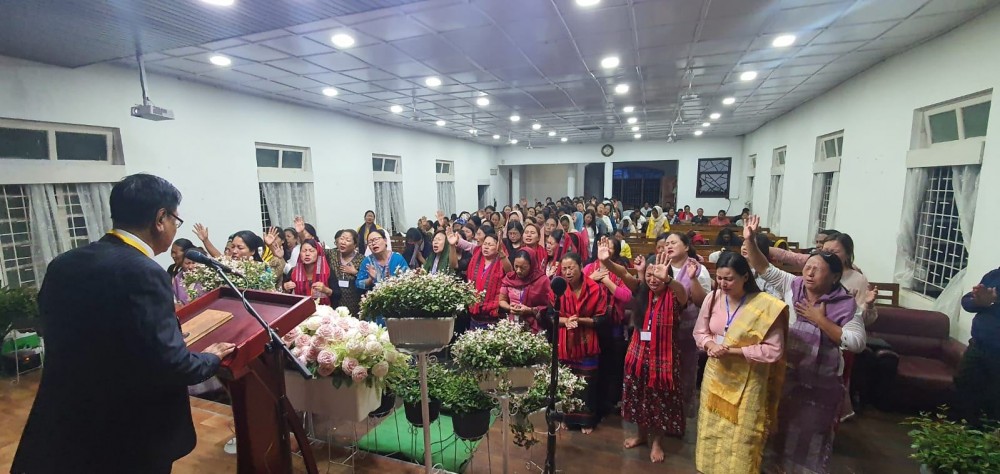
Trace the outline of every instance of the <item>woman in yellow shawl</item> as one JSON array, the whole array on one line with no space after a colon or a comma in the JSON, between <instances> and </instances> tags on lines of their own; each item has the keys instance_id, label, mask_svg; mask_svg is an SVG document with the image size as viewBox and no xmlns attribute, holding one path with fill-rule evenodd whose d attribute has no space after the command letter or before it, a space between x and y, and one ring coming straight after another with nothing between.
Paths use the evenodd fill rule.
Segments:
<instances>
[{"instance_id":1,"label":"woman in yellow shawl","mask_svg":"<svg viewBox=\"0 0 1000 474\"><path fill-rule=\"evenodd\" d=\"M720 473L731 474L760 472L765 444L770 431L775 425L778 404L785 373L784 343L788 327L788 309L784 302L765 293L758 288L748 262L741 254L729 252L723 255L717 263L716 277L719 289L706 298L694 330L694 338L699 348L707 352L709 359L705 369L698 418L696 461L698 471L707 474Z\"/></svg>"},{"instance_id":2,"label":"woman in yellow shawl","mask_svg":"<svg viewBox=\"0 0 1000 474\"><path fill-rule=\"evenodd\" d=\"M670 225L668 220L660 206L654 206L647 221L646 233L646 237L650 239L655 239L662 233L666 233L670 231Z\"/></svg>"}]
</instances>

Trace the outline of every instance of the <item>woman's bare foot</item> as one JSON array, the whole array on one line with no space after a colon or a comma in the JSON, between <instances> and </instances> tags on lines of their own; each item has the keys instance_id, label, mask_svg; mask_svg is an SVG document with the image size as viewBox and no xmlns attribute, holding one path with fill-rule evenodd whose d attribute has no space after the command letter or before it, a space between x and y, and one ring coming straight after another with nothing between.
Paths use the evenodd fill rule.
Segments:
<instances>
[{"instance_id":1,"label":"woman's bare foot","mask_svg":"<svg viewBox=\"0 0 1000 474\"><path fill-rule=\"evenodd\" d=\"M581 433L587 435L591 434L594 430L594 428L592 427L582 427L581 429Z\"/></svg>"},{"instance_id":2,"label":"woman's bare foot","mask_svg":"<svg viewBox=\"0 0 1000 474\"><path fill-rule=\"evenodd\" d=\"M646 443L645 437L639 436L630 437L625 440L623 444L624 449L631 449L642 445Z\"/></svg>"},{"instance_id":3,"label":"woman's bare foot","mask_svg":"<svg viewBox=\"0 0 1000 474\"><path fill-rule=\"evenodd\" d=\"M651 443L650 460L654 463L660 463L664 461L665 455L660 444L659 437L652 439Z\"/></svg>"}]
</instances>

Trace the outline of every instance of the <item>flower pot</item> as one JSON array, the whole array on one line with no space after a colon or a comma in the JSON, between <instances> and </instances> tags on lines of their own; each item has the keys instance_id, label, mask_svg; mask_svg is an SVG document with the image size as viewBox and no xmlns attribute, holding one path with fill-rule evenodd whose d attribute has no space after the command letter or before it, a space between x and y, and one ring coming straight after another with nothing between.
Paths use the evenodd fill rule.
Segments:
<instances>
[{"instance_id":1,"label":"flower pot","mask_svg":"<svg viewBox=\"0 0 1000 474\"><path fill-rule=\"evenodd\" d=\"M536 368L532 366L527 367L512 367L488 372L484 380L479 382L480 389L485 391L498 389L501 380L510 380L512 389L525 389L530 387L533 383L534 375Z\"/></svg>"},{"instance_id":2,"label":"flower pot","mask_svg":"<svg viewBox=\"0 0 1000 474\"><path fill-rule=\"evenodd\" d=\"M459 438L470 441L474 441L482 438L489 431L491 418L490 409L482 410L459 414L455 414L452 418L454 432Z\"/></svg>"},{"instance_id":3,"label":"flower pot","mask_svg":"<svg viewBox=\"0 0 1000 474\"><path fill-rule=\"evenodd\" d=\"M411 353L428 352L433 352L445 347L449 344L453 336L455 316L443 318L386 318L386 326L391 342L398 350Z\"/></svg>"},{"instance_id":4,"label":"flower pot","mask_svg":"<svg viewBox=\"0 0 1000 474\"><path fill-rule=\"evenodd\" d=\"M407 420L413 425L419 427L423 427L421 403L419 401L414 404L404 403L404 409ZM441 407L440 401L431 399L429 402L429 423L433 423L439 416Z\"/></svg>"},{"instance_id":5,"label":"flower pot","mask_svg":"<svg viewBox=\"0 0 1000 474\"><path fill-rule=\"evenodd\" d=\"M374 418L381 418L389 414L395 406L396 395L386 390L383 393L379 407L369 413L367 417Z\"/></svg>"},{"instance_id":6,"label":"flower pot","mask_svg":"<svg viewBox=\"0 0 1000 474\"><path fill-rule=\"evenodd\" d=\"M369 412L379 407L383 390L370 387L362 383L356 383L338 388L334 386L329 378L321 378L306 380L295 372L285 371L286 393L294 408L299 411L306 411L333 420L339 420L359 422L367 418Z\"/></svg>"}]
</instances>

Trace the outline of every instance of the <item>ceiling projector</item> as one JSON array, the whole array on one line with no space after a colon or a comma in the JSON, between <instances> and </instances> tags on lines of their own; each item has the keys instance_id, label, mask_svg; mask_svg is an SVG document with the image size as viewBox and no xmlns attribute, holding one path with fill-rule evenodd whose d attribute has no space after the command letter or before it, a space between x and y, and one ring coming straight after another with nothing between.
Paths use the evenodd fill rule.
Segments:
<instances>
[{"instance_id":1,"label":"ceiling projector","mask_svg":"<svg viewBox=\"0 0 1000 474\"><path fill-rule=\"evenodd\" d=\"M154 121L174 120L174 114L171 110L164 108L155 106L151 104L144 104L140 105L136 105L131 108L131 116Z\"/></svg>"}]
</instances>

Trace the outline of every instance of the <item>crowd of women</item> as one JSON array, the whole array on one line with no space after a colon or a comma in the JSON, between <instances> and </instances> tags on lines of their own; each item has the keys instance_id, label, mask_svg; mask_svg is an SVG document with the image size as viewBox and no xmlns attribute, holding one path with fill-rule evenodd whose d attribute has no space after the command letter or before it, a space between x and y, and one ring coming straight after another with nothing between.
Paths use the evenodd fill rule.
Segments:
<instances>
[{"instance_id":1,"label":"crowd of women","mask_svg":"<svg viewBox=\"0 0 1000 474\"><path fill-rule=\"evenodd\" d=\"M707 473L828 472L834 433L848 405L844 354L863 350L866 339L865 324L875 320L874 292L853 262L853 242L849 235L831 232L812 255L777 250L761 232L759 219L746 212L741 216L742 236L727 236L740 250L718 254L713 279L688 234L668 230L677 213L651 208L645 217L640 209L623 218L619 203L563 199L529 208L525 203L497 211L493 207L449 217L439 212L435 220L423 219L405 233L405 250L400 254L392 250L390 237L369 210L360 228L338 230L327 247L313 226L297 218L291 228L269 230L262 238L246 230L231 235L224 250L230 257L259 259L281 276L280 289L358 311L361 295L389 276L411 269L448 273L474 283L484 300L469 307L457 331L485 328L504 318L520 321L534 332L554 332L559 339L559 361L586 379L585 410L566 414L565 424L589 434L607 414L618 413L639 427L636 435L623 441L626 449L648 444L651 462L664 461L663 439L695 431L697 470ZM632 257L626 237L647 235L656 240L656 253ZM194 244L181 238L175 246L172 273L179 276L193 264L182 256ZM557 318L547 315L556 302L549 284L554 277L564 278L569 288L559 299ZM208 229L198 224L195 231L205 250L215 257L222 254L209 240ZM775 260L801 267L801 275L793 275L771 264ZM679 210L688 223L695 217L687 207Z\"/></svg>"}]
</instances>

